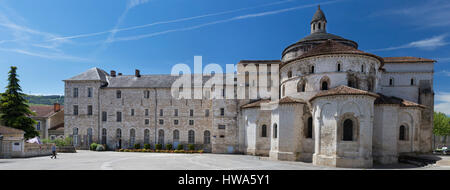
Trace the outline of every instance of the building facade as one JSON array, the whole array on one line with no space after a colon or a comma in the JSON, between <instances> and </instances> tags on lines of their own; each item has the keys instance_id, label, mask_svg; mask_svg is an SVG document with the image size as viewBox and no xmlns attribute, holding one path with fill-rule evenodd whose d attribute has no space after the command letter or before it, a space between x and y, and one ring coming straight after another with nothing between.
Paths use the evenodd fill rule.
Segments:
<instances>
[{"instance_id":1,"label":"building facade","mask_svg":"<svg viewBox=\"0 0 450 190\"><path fill-rule=\"evenodd\" d=\"M49 139L53 140L57 138L64 138L64 106L60 105L59 103L55 103L53 106L49 105L40 105L30 106L30 110L35 114L29 117L36 121L36 123L34 126L39 133L39 137L42 139Z\"/></svg>"},{"instance_id":2,"label":"building facade","mask_svg":"<svg viewBox=\"0 0 450 190\"><path fill-rule=\"evenodd\" d=\"M135 75L123 75L114 71L108 73L98 68L94 68L72 78L65 80L65 136L73 136L75 145L82 147L94 142L105 144L111 149L132 147L135 143L146 144L194 144L199 148L215 153L241 153L266 156L276 160L308 161L314 164L341 167L372 167L374 162L385 164L397 162L399 154L415 152L430 152L432 147L433 105L434 100L433 83L433 68L434 60L411 57L381 57L358 50L358 43L327 32L327 19L319 6L310 24L310 35L289 46L283 51L281 60L245 60L238 63L237 75L231 89L235 90L240 86L239 79L243 75L245 82L245 99L211 99L206 95L201 99L179 99L172 96L171 87L178 77L169 75L141 75L137 69ZM250 96L248 92L251 87L262 88L260 79L269 74L279 74L279 82L275 82L277 87L277 100L269 100L267 96L262 95ZM253 75L248 71L251 66L261 69L268 68L269 72ZM272 105L272 109L261 109L263 105ZM203 77L204 85L210 77ZM270 72L272 68L277 68L276 72ZM267 84L272 87L273 80Z\"/></svg>"}]
</instances>

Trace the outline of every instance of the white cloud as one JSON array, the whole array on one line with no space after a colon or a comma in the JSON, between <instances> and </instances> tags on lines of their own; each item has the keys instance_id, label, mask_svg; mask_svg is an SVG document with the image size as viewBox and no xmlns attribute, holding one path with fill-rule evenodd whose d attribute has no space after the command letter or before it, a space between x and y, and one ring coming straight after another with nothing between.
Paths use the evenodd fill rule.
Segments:
<instances>
[{"instance_id":1,"label":"white cloud","mask_svg":"<svg viewBox=\"0 0 450 190\"><path fill-rule=\"evenodd\" d=\"M125 37L117 38L111 41L109 41L110 43L114 42L123 41L137 40L147 38L153 37L157 36L174 32L176 32L192 30L212 25L229 22L233 21L246 19L259 17L277 14L296 10L313 7L314 7L320 4L319 3L315 3L313 4L303 5L284 9L280 9L272 11L269 11L252 14L248 14L234 17L227 19L219 20L211 22L201 24L188 27L181 28L168 30L164 31L145 34ZM343 0L334 0L336 1L331 1L320 3L321 5L330 4L342 1Z\"/></svg>"},{"instance_id":2,"label":"white cloud","mask_svg":"<svg viewBox=\"0 0 450 190\"><path fill-rule=\"evenodd\" d=\"M447 34L443 34L441 35L432 37L432 38L425 39L411 42L407 44L403 45L385 48L371 50L367 50L370 51L374 52L381 51L388 51L402 49L413 48L417 48L427 50L433 50L439 47L445 46L449 44L450 44L450 43L445 40L447 36Z\"/></svg>"},{"instance_id":3,"label":"white cloud","mask_svg":"<svg viewBox=\"0 0 450 190\"><path fill-rule=\"evenodd\" d=\"M445 92L441 92L441 93L436 94L435 99L436 102L434 107L435 109L435 111L445 113L446 115L450 115L450 93Z\"/></svg>"}]
</instances>

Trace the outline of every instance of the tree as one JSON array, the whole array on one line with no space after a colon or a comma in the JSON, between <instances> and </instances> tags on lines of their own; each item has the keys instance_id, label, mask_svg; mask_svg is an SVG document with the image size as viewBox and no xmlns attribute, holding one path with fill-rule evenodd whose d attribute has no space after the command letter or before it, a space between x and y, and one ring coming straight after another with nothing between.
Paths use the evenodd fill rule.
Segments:
<instances>
[{"instance_id":1,"label":"tree","mask_svg":"<svg viewBox=\"0 0 450 190\"><path fill-rule=\"evenodd\" d=\"M38 136L39 132L35 130L33 125L37 122L27 116L34 115L27 104L27 100L24 99L25 94L23 94L19 82L18 76L16 72L17 71L17 67L12 66L10 72L9 70L8 83L5 93L1 93L0 104L0 122L4 125L25 131L25 138L29 139Z\"/></svg>"},{"instance_id":2,"label":"tree","mask_svg":"<svg viewBox=\"0 0 450 190\"><path fill-rule=\"evenodd\" d=\"M443 113L438 112L434 112L434 125L433 132L435 135L442 136L450 136L450 118L448 117Z\"/></svg>"}]
</instances>

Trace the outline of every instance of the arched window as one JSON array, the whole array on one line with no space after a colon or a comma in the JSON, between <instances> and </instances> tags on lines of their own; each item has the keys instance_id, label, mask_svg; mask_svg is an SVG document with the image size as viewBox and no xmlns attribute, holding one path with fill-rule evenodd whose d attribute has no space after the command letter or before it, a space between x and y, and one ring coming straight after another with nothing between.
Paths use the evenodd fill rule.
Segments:
<instances>
[{"instance_id":1,"label":"arched window","mask_svg":"<svg viewBox=\"0 0 450 190\"><path fill-rule=\"evenodd\" d=\"M311 73L315 73L315 67L313 66L311 66Z\"/></svg>"},{"instance_id":2,"label":"arched window","mask_svg":"<svg viewBox=\"0 0 450 190\"><path fill-rule=\"evenodd\" d=\"M341 64L338 64L337 67L338 72L342 71L341 70Z\"/></svg>"},{"instance_id":3,"label":"arched window","mask_svg":"<svg viewBox=\"0 0 450 190\"><path fill-rule=\"evenodd\" d=\"M74 128L73 131L73 145L76 146L78 145L78 128Z\"/></svg>"},{"instance_id":4,"label":"arched window","mask_svg":"<svg viewBox=\"0 0 450 190\"><path fill-rule=\"evenodd\" d=\"M364 65L361 65L361 72L364 72Z\"/></svg>"},{"instance_id":5,"label":"arched window","mask_svg":"<svg viewBox=\"0 0 450 190\"><path fill-rule=\"evenodd\" d=\"M306 86L304 81L300 81L297 85L297 92L305 92L305 86Z\"/></svg>"},{"instance_id":6,"label":"arched window","mask_svg":"<svg viewBox=\"0 0 450 190\"><path fill-rule=\"evenodd\" d=\"M129 145L130 147L134 147L135 141L135 129L130 129L130 134Z\"/></svg>"},{"instance_id":7,"label":"arched window","mask_svg":"<svg viewBox=\"0 0 450 190\"><path fill-rule=\"evenodd\" d=\"M150 144L150 130L149 129L145 129L144 132L144 144Z\"/></svg>"},{"instance_id":8,"label":"arched window","mask_svg":"<svg viewBox=\"0 0 450 190\"><path fill-rule=\"evenodd\" d=\"M401 141L407 140L406 137L406 127L402 125L401 127L400 125L399 132L399 140L403 140Z\"/></svg>"},{"instance_id":9,"label":"arched window","mask_svg":"<svg viewBox=\"0 0 450 190\"><path fill-rule=\"evenodd\" d=\"M188 135L188 143L190 144L194 144L195 142L195 132L193 130L189 130Z\"/></svg>"},{"instance_id":10,"label":"arched window","mask_svg":"<svg viewBox=\"0 0 450 190\"><path fill-rule=\"evenodd\" d=\"M116 98L120 99L121 97L121 92L122 91L118 90L116 92Z\"/></svg>"},{"instance_id":11,"label":"arched window","mask_svg":"<svg viewBox=\"0 0 450 190\"><path fill-rule=\"evenodd\" d=\"M318 28L320 31L321 27L321 23L319 23Z\"/></svg>"},{"instance_id":12,"label":"arched window","mask_svg":"<svg viewBox=\"0 0 450 190\"><path fill-rule=\"evenodd\" d=\"M163 145L164 143L164 130L162 129L161 128L158 132L158 144L159 144Z\"/></svg>"},{"instance_id":13,"label":"arched window","mask_svg":"<svg viewBox=\"0 0 450 190\"><path fill-rule=\"evenodd\" d=\"M107 144L107 131L104 127L102 130L102 143L103 145Z\"/></svg>"},{"instance_id":14,"label":"arched window","mask_svg":"<svg viewBox=\"0 0 450 190\"><path fill-rule=\"evenodd\" d=\"M328 90L328 82L327 81L323 81L321 85L321 90Z\"/></svg>"},{"instance_id":15,"label":"arched window","mask_svg":"<svg viewBox=\"0 0 450 190\"><path fill-rule=\"evenodd\" d=\"M277 127L278 129L276 122L273 126L273 138L275 138L276 140L277 136Z\"/></svg>"},{"instance_id":16,"label":"arched window","mask_svg":"<svg viewBox=\"0 0 450 190\"><path fill-rule=\"evenodd\" d=\"M315 30L316 26L317 25L313 24L313 30Z\"/></svg>"},{"instance_id":17,"label":"arched window","mask_svg":"<svg viewBox=\"0 0 450 190\"><path fill-rule=\"evenodd\" d=\"M179 131L178 130L174 130L173 133L173 140L174 144L176 141L178 144L180 136L179 135Z\"/></svg>"},{"instance_id":18,"label":"arched window","mask_svg":"<svg viewBox=\"0 0 450 190\"><path fill-rule=\"evenodd\" d=\"M414 84L414 78L411 78L410 83L411 86L415 85Z\"/></svg>"},{"instance_id":19,"label":"arched window","mask_svg":"<svg viewBox=\"0 0 450 190\"><path fill-rule=\"evenodd\" d=\"M267 126L266 125L262 125L261 130L261 137L267 137Z\"/></svg>"},{"instance_id":20,"label":"arched window","mask_svg":"<svg viewBox=\"0 0 450 190\"><path fill-rule=\"evenodd\" d=\"M210 131L206 130L205 132L204 130L204 144L210 144Z\"/></svg>"},{"instance_id":21,"label":"arched window","mask_svg":"<svg viewBox=\"0 0 450 190\"><path fill-rule=\"evenodd\" d=\"M310 117L307 119L306 138L312 138L313 136L313 121L312 117Z\"/></svg>"},{"instance_id":22,"label":"arched window","mask_svg":"<svg viewBox=\"0 0 450 190\"><path fill-rule=\"evenodd\" d=\"M93 137L93 133L92 128L88 128L87 133L87 142L88 140L87 144L89 145L93 142L92 135Z\"/></svg>"},{"instance_id":23,"label":"arched window","mask_svg":"<svg viewBox=\"0 0 450 190\"><path fill-rule=\"evenodd\" d=\"M353 121L350 119L348 119L344 121L343 128L343 141L353 141Z\"/></svg>"}]
</instances>

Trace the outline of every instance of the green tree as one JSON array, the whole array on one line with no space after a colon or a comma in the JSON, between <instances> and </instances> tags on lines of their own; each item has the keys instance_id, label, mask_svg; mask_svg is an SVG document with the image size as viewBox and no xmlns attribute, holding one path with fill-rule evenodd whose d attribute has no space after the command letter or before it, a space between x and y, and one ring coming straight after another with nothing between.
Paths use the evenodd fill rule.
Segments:
<instances>
[{"instance_id":1,"label":"green tree","mask_svg":"<svg viewBox=\"0 0 450 190\"><path fill-rule=\"evenodd\" d=\"M448 117L443 113L438 112L434 112L434 123L433 132L435 135L442 136L450 136L450 118Z\"/></svg>"},{"instance_id":2,"label":"green tree","mask_svg":"<svg viewBox=\"0 0 450 190\"><path fill-rule=\"evenodd\" d=\"M38 136L39 132L35 130L33 125L37 122L27 116L34 115L27 104L27 100L24 99L25 94L23 94L19 82L18 76L16 72L17 71L17 67L12 66L10 72L9 70L8 83L5 93L1 93L0 104L0 122L4 125L25 131L25 138L29 139Z\"/></svg>"}]
</instances>

